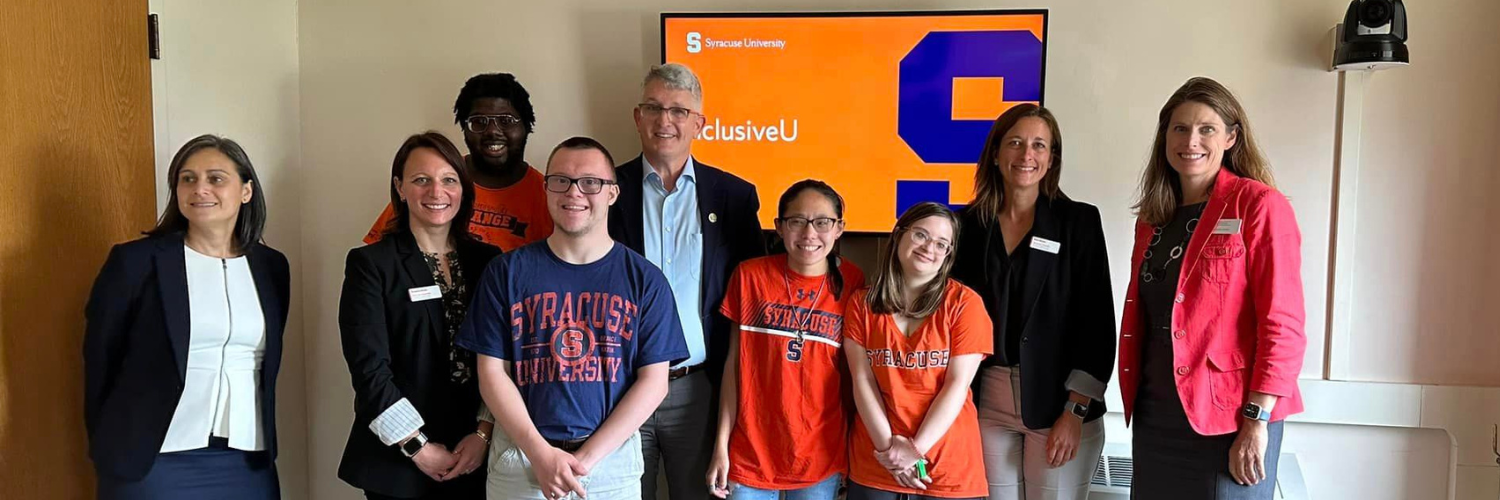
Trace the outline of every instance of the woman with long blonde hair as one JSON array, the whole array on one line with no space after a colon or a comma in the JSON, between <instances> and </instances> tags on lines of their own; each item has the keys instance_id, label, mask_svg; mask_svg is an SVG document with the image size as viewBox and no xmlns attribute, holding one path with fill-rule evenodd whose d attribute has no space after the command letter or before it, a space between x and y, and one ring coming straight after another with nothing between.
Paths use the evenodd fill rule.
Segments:
<instances>
[{"instance_id":1,"label":"woman with long blonde hair","mask_svg":"<svg viewBox=\"0 0 1500 500\"><path fill-rule=\"evenodd\" d=\"M1305 348L1299 229L1288 199L1273 187L1269 164L1255 142L1246 113L1229 89L1208 78L1190 78L1161 108L1152 154L1141 180L1131 282L1126 298L1120 339L1119 372L1127 422L1134 425L1134 497L1158 499L1271 499L1284 419L1303 410L1297 383Z\"/></svg>"}]
</instances>

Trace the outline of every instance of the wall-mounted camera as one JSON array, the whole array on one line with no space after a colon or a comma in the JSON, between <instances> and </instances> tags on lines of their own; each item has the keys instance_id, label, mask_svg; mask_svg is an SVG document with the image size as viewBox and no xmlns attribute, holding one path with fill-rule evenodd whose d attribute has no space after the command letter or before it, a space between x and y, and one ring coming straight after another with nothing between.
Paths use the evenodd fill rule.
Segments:
<instances>
[{"instance_id":1,"label":"wall-mounted camera","mask_svg":"<svg viewBox=\"0 0 1500 500\"><path fill-rule=\"evenodd\" d=\"M1407 39L1407 25L1406 10L1401 0L1353 0L1350 4L1343 22L1337 29L1338 37L1332 64L1335 70L1375 70L1409 65L1409 53L1405 43Z\"/></svg>"}]
</instances>

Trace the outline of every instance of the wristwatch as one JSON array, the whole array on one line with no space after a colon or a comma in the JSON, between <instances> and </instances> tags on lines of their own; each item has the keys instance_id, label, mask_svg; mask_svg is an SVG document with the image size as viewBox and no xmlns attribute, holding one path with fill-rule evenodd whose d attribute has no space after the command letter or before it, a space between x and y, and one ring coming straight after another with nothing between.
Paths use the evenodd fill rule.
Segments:
<instances>
[{"instance_id":1,"label":"wristwatch","mask_svg":"<svg viewBox=\"0 0 1500 500\"><path fill-rule=\"evenodd\" d=\"M1271 415L1270 411L1253 402L1246 402L1241 410L1243 417L1252 420L1269 422Z\"/></svg>"},{"instance_id":2,"label":"wristwatch","mask_svg":"<svg viewBox=\"0 0 1500 500\"><path fill-rule=\"evenodd\" d=\"M399 448L404 455L409 458L413 457L428 443L428 439L423 433L419 432L416 436L399 444Z\"/></svg>"},{"instance_id":3,"label":"wristwatch","mask_svg":"<svg viewBox=\"0 0 1500 500\"><path fill-rule=\"evenodd\" d=\"M1090 408L1087 403L1080 404L1075 401L1069 400L1066 407L1069 412L1080 419L1086 419Z\"/></svg>"}]
</instances>

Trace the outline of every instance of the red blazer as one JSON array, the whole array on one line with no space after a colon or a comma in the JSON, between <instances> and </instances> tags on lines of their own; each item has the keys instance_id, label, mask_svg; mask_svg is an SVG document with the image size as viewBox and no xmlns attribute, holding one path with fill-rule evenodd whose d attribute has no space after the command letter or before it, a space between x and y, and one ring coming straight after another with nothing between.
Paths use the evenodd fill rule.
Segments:
<instances>
[{"instance_id":1,"label":"red blazer","mask_svg":"<svg viewBox=\"0 0 1500 500\"><path fill-rule=\"evenodd\" d=\"M1187 248L1172 314L1173 360L1178 395L1193 429L1201 435L1221 435L1238 431L1241 409L1250 391L1279 396L1271 417L1276 422L1304 410L1297 383L1306 346L1303 290L1301 281L1300 234L1293 211L1286 197L1267 185L1234 174L1222 168L1206 207ZM1119 352L1119 375L1127 425L1132 417L1140 376L1141 351L1144 341L1144 316L1138 301L1138 274L1133 271L1124 306ZM1152 226L1137 220L1131 270L1139 269L1152 232ZM1232 219L1240 220L1238 233L1226 234L1233 224Z\"/></svg>"}]
</instances>

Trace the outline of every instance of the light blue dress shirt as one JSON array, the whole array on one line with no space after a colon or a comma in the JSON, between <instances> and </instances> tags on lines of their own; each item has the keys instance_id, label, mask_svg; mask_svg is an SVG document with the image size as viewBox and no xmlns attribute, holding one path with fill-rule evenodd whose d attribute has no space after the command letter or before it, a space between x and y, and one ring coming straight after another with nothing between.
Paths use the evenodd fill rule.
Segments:
<instances>
[{"instance_id":1,"label":"light blue dress shirt","mask_svg":"<svg viewBox=\"0 0 1500 500\"><path fill-rule=\"evenodd\" d=\"M664 272L674 295L690 357L672 368L698 365L705 361L707 354L700 312L703 251L703 238L696 187L694 162L689 158L672 192L668 193L661 178L643 156L644 249L646 258Z\"/></svg>"}]
</instances>

